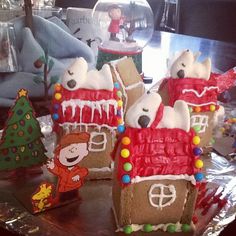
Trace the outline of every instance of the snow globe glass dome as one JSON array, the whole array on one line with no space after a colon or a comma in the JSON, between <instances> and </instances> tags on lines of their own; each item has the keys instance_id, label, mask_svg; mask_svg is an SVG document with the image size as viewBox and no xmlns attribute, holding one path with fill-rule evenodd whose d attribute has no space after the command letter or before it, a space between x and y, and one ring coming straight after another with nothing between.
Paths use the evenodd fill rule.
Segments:
<instances>
[{"instance_id":1,"label":"snow globe glass dome","mask_svg":"<svg viewBox=\"0 0 236 236\"><path fill-rule=\"evenodd\" d=\"M145 45L148 43L152 36L154 28L153 12L152 12L151 8L146 0L99 0L94 7L92 15L95 39L100 42L98 49L97 68L100 69L104 63L118 59L124 56L129 56L133 58L139 72L142 73L142 51Z\"/></svg>"}]
</instances>

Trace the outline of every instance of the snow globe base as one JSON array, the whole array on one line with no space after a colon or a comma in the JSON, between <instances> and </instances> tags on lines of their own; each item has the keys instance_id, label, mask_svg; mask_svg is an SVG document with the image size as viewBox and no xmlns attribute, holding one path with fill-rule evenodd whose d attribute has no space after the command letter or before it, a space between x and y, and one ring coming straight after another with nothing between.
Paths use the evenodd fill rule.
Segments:
<instances>
[{"instance_id":1,"label":"snow globe base","mask_svg":"<svg viewBox=\"0 0 236 236\"><path fill-rule=\"evenodd\" d=\"M142 50L128 51L127 52L123 51L114 51L100 47L98 49L98 54L96 67L99 71L101 69L104 64L114 60L117 60L126 56L127 57L132 57L133 60L136 66L139 73L141 74L142 72Z\"/></svg>"}]
</instances>

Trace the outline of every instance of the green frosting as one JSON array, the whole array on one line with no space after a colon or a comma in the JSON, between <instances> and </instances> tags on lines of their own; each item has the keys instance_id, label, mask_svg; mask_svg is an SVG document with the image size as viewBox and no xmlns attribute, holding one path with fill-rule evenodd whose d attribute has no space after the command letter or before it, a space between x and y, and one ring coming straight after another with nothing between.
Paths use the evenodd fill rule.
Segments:
<instances>
[{"instance_id":1,"label":"green frosting","mask_svg":"<svg viewBox=\"0 0 236 236\"><path fill-rule=\"evenodd\" d=\"M191 230L191 226L188 224L183 224L181 228L182 230L182 232L190 232Z\"/></svg>"}]
</instances>

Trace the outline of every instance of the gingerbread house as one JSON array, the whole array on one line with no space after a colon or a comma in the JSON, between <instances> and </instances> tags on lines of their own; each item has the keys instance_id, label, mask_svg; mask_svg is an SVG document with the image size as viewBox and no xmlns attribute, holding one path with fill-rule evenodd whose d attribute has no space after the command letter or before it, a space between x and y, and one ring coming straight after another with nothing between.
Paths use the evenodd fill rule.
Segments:
<instances>
[{"instance_id":1,"label":"gingerbread house","mask_svg":"<svg viewBox=\"0 0 236 236\"><path fill-rule=\"evenodd\" d=\"M177 102L173 108L163 106L159 95L150 93L141 98L137 103L133 105L127 113L126 122L127 126L125 131L120 137L113 152L113 156L115 163L113 193L114 212L117 225L119 231L123 231L128 234L132 232L141 230L147 232L155 231L182 232L193 232L192 217L197 194L196 183L204 178L200 170L203 164L199 157L203 151L196 144L199 138L195 133L193 129L189 129L188 124L190 120L187 105L181 101ZM170 117L166 117L171 112L175 121L171 121ZM151 100L157 106L144 103ZM133 119L128 119L130 115ZM181 115L184 117L180 120ZM165 128L171 126L173 128Z\"/></svg>"},{"instance_id":2,"label":"gingerbread house","mask_svg":"<svg viewBox=\"0 0 236 236\"><path fill-rule=\"evenodd\" d=\"M202 79L196 78L168 78L164 80L159 89L159 92L163 98L164 104L172 106L176 100L183 100L188 104L191 115L191 125L199 135L201 139L200 147L203 147L211 145L213 126L214 128L214 119L215 113L219 108L217 97L219 93L219 89L217 85L217 81L216 79L217 75L212 74L209 80Z\"/></svg>"},{"instance_id":3,"label":"gingerbread house","mask_svg":"<svg viewBox=\"0 0 236 236\"><path fill-rule=\"evenodd\" d=\"M115 143L117 132L123 132L124 128L123 118L125 110L128 106L129 95L126 91L125 81L129 80L130 75L134 84L138 84L131 89L136 96L140 96L140 94L144 89L142 81L133 63L130 59L125 59L127 63L132 66L129 68L134 72L127 75L122 73L122 68L118 73L119 66L119 62L113 63L109 67L106 63L100 71L95 70L87 72L87 67L86 63L83 59L79 58L65 73L61 84L56 85L53 101L53 112L52 116L55 124L55 129L59 139L64 135L70 133L84 131L90 133L89 154L79 165L89 169L89 178L95 179L104 178L111 178L112 168L112 162L110 155ZM139 91L137 94L136 86ZM122 59L121 64L124 64Z\"/></svg>"}]
</instances>

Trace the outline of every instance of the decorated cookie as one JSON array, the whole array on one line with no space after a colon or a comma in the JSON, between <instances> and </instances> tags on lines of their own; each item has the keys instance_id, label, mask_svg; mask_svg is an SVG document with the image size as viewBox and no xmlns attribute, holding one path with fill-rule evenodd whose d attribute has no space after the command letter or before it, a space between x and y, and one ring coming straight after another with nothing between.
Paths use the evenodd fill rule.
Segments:
<instances>
[{"instance_id":1,"label":"decorated cookie","mask_svg":"<svg viewBox=\"0 0 236 236\"><path fill-rule=\"evenodd\" d=\"M34 111L28 99L28 92L22 88L18 93L14 106L10 109L9 116L6 123L0 143L0 170L12 170L23 167L26 168L34 166L39 166L43 164L47 159L45 154L46 150L41 140L42 136L41 130L38 122L34 114Z\"/></svg>"}]
</instances>

